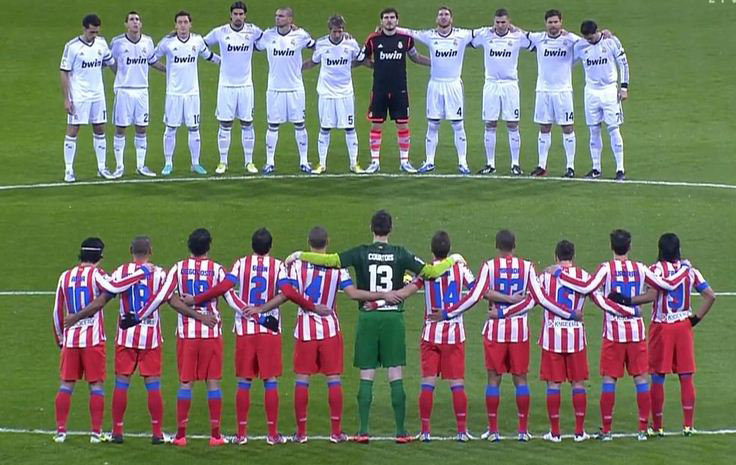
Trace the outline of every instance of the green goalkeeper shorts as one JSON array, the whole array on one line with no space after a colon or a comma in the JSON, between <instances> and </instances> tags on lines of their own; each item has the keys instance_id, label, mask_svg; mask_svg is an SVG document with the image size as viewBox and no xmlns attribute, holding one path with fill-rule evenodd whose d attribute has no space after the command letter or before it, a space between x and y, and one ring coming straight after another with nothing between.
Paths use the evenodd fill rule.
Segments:
<instances>
[{"instance_id":1,"label":"green goalkeeper shorts","mask_svg":"<svg viewBox=\"0 0 736 465\"><path fill-rule=\"evenodd\" d=\"M357 324L354 357L354 366L360 369L373 369L381 367L406 366L405 325L403 312L389 311L360 311Z\"/></svg>"}]
</instances>

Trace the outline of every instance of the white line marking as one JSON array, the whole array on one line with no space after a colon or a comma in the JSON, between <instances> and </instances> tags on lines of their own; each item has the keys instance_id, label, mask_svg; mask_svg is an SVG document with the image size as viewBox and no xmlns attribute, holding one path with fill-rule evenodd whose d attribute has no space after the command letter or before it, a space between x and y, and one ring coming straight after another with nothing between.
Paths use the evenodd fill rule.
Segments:
<instances>
[{"instance_id":1,"label":"white line marking","mask_svg":"<svg viewBox=\"0 0 736 465\"><path fill-rule=\"evenodd\" d=\"M0 291L0 297L7 296L32 296L49 295L53 295L56 293L53 291L36 291L32 290L26 291L21 290L19 291ZM736 292L716 292L715 295L718 296L722 296L731 297L736 296ZM424 290L419 290L418 293L424 293Z\"/></svg>"},{"instance_id":2,"label":"white line marking","mask_svg":"<svg viewBox=\"0 0 736 465\"><path fill-rule=\"evenodd\" d=\"M54 435L55 431L50 430L32 429L12 428L0 427L0 433L21 434ZM736 434L736 429L721 429L717 430L697 430L695 435L727 435ZM126 432L125 437L148 438L152 437L150 433L133 432L133 433ZM396 437L388 436L371 436L371 441L394 441ZM432 441L455 441L455 436L432 436ZM614 433L613 436L617 438L632 438L637 436L637 433ZM89 432L79 431L68 431L66 435L75 436L85 436L90 434ZM309 440L325 441L329 440L329 436L313 436L309 435ZM187 435L187 439L210 439L209 435ZM665 436L682 436L681 432L669 431L671 432L664 432ZM249 436L249 441L258 440L265 440L265 436ZM517 440L516 436L501 436L505 440ZM562 438L568 439L572 439L574 435L562 435ZM537 435L532 436L537 439L541 438L542 434Z\"/></svg>"},{"instance_id":3,"label":"white line marking","mask_svg":"<svg viewBox=\"0 0 736 465\"><path fill-rule=\"evenodd\" d=\"M631 180L621 182L610 179L597 179L550 177L541 177L537 178L527 177L470 175L450 174L434 174L412 175L384 173L369 175L341 174L305 175L295 174L240 176L197 177L182 177L146 179L124 179L112 181L100 180L71 183L58 182L29 184L1 185L0 191L64 187L131 184L168 183L193 182L214 182L268 180L295 179L309 180L327 178L337 179L350 178L356 179L381 178L406 178L410 177L436 179L468 179L529 181L540 182L546 181L613 184L636 185L647 185L677 187L727 189L728 190L736 190L736 185L717 183L703 183L679 181Z\"/></svg>"}]
</instances>

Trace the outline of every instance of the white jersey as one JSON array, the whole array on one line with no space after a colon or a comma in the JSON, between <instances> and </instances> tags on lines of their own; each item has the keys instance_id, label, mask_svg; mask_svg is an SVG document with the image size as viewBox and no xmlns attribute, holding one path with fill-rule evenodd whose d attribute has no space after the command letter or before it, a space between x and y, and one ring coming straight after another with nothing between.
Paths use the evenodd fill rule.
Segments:
<instances>
[{"instance_id":1,"label":"white jersey","mask_svg":"<svg viewBox=\"0 0 736 465\"><path fill-rule=\"evenodd\" d=\"M572 66L574 58L573 48L576 42L582 39L578 36L571 33L560 34L556 37L551 37L545 32L534 32L526 34L532 46L536 48L538 71L536 92L572 92Z\"/></svg>"},{"instance_id":2,"label":"white jersey","mask_svg":"<svg viewBox=\"0 0 736 465\"><path fill-rule=\"evenodd\" d=\"M61 70L69 72L70 88L70 98L72 102L97 101L105 99L102 75L102 65L111 66L115 63L107 43L103 37L96 37L92 43L85 42L82 37L76 37L68 42L65 46L60 65Z\"/></svg>"},{"instance_id":3,"label":"white jersey","mask_svg":"<svg viewBox=\"0 0 736 465\"><path fill-rule=\"evenodd\" d=\"M210 47L218 43L221 59L219 75L219 87L233 87L252 86L251 64L254 44L263 34L262 30L253 24L246 23L240 30L234 30L230 24L222 25L211 30L204 38L205 43Z\"/></svg>"},{"instance_id":4,"label":"white jersey","mask_svg":"<svg viewBox=\"0 0 736 465\"><path fill-rule=\"evenodd\" d=\"M268 83L267 91L304 91L302 77L302 51L305 47L309 48L314 47L315 43L307 32L302 29L290 30L287 34L281 35L276 27L264 31L260 39L255 43L257 50L266 50L269 64Z\"/></svg>"},{"instance_id":5,"label":"white jersey","mask_svg":"<svg viewBox=\"0 0 736 465\"><path fill-rule=\"evenodd\" d=\"M403 28L399 28L397 32L405 34L428 46L431 63L430 70L430 79L438 81L455 81L461 79L462 69L465 49L473 40L473 31L468 29L453 28L447 35L443 35L435 29L417 31Z\"/></svg>"},{"instance_id":6,"label":"white jersey","mask_svg":"<svg viewBox=\"0 0 736 465\"><path fill-rule=\"evenodd\" d=\"M592 88L605 88L618 85L618 67L621 71L621 84L628 84L629 76L629 70L625 52L619 40L614 36L607 39L602 37L595 44L591 44L586 40L581 40L574 45L574 58L581 61L585 73L586 85Z\"/></svg>"},{"instance_id":7,"label":"white jersey","mask_svg":"<svg viewBox=\"0 0 736 465\"><path fill-rule=\"evenodd\" d=\"M473 40L471 44L474 47L482 47L484 51L485 77L486 81L503 81L518 82L518 64L519 50L523 48L528 50L532 45L525 34L520 31L513 32L509 31L504 35L498 35L490 27L485 27L475 31Z\"/></svg>"},{"instance_id":8,"label":"white jersey","mask_svg":"<svg viewBox=\"0 0 736 465\"><path fill-rule=\"evenodd\" d=\"M339 98L353 95L352 74L353 61L360 60L361 50L356 40L344 38L336 44L331 41L329 36L324 36L316 41L315 49L311 61L321 65L317 87L317 91L320 97L329 98Z\"/></svg>"},{"instance_id":9,"label":"white jersey","mask_svg":"<svg viewBox=\"0 0 736 465\"><path fill-rule=\"evenodd\" d=\"M113 38L110 46L112 55L117 65L117 69L114 84L114 89L123 88L137 88L148 89L148 71L149 65L156 62L154 41L149 36L143 35L135 42L131 41L126 34L122 34Z\"/></svg>"},{"instance_id":10,"label":"white jersey","mask_svg":"<svg viewBox=\"0 0 736 465\"><path fill-rule=\"evenodd\" d=\"M176 34L168 35L161 41L156 49L155 56L156 60L166 56L166 94L182 96L191 95L199 95L197 59L199 55L208 60L212 59L214 54L209 50L201 36L192 32L186 40L181 40Z\"/></svg>"}]
</instances>

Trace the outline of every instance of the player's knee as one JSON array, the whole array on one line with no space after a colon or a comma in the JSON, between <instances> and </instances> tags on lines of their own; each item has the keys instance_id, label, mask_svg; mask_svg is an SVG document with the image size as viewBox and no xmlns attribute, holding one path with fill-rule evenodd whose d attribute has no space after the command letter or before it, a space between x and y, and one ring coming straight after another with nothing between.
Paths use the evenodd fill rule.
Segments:
<instances>
[{"instance_id":1,"label":"player's knee","mask_svg":"<svg viewBox=\"0 0 736 465\"><path fill-rule=\"evenodd\" d=\"M115 129L115 135L118 136L124 136L126 132L126 127L120 126L116 126ZM137 128L136 131L137 133Z\"/></svg>"},{"instance_id":2,"label":"player's knee","mask_svg":"<svg viewBox=\"0 0 736 465\"><path fill-rule=\"evenodd\" d=\"M304 122L300 122L298 123L294 123L294 128L297 130L301 130L305 129L305 124Z\"/></svg>"},{"instance_id":3,"label":"player's knee","mask_svg":"<svg viewBox=\"0 0 736 465\"><path fill-rule=\"evenodd\" d=\"M437 120L432 119L428 120L428 130L431 132L438 132L440 127L440 121L438 120Z\"/></svg>"},{"instance_id":4,"label":"player's knee","mask_svg":"<svg viewBox=\"0 0 736 465\"><path fill-rule=\"evenodd\" d=\"M197 126L192 126L187 128L190 133L195 133L199 131L199 127Z\"/></svg>"},{"instance_id":5,"label":"player's knee","mask_svg":"<svg viewBox=\"0 0 736 465\"><path fill-rule=\"evenodd\" d=\"M618 125L614 125L613 126L609 126L608 125L607 130L610 135L614 135L619 129L619 127ZM599 130L600 132L600 128L599 126Z\"/></svg>"},{"instance_id":6,"label":"player's knee","mask_svg":"<svg viewBox=\"0 0 736 465\"><path fill-rule=\"evenodd\" d=\"M574 132L574 126L570 125L565 125L561 127L564 134L570 134Z\"/></svg>"},{"instance_id":7,"label":"player's knee","mask_svg":"<svg viewBox=\"0 0 736 465\"><path fill-rule=\"evenodd\" d=\"M518 122L506 122L507 131L508 130L514 132L518 130Z\"/></svg>"},{"instance_id":8,"label":"player's knee","mask_svg":"<svg viewBox=\"0 0 736 465\"><path fill-rule=\"evenodd\" d=\"M551 132L552 126L551 124L542 124L544 125L540 125L540 132L545 134Z\"/></svg>"},{"instance_id":9,"label":"player's knee","mask_svg":"<svg viewBox=\"0 0 736 465\"><path fill-rule=\"evenodd\" d=\"M93 133L96 135L103 135L104 133L104 129L105 129L104 125L98 124L92 126Z\"/></svg>"},{"instance_id":10,"label":"player's knee","mask_svg":"<svg viewBox=\"0 0 736 465\"><path fill-rule=\"evenodd\" d=\"M271 123L268 124L268 129L269 131L278 132L279 128L279 124Z\"/></svg>"},{"instance_id":11,"label":"player's knee","mask_svg":"<svg viewBox=\"0 0 736 465\"><path fill-rule=\"evenodd\" d=\"M463 121L453 121L452 123L452 127L455 132L459 132L464 131L464 125Z\"/></svg>"},{"instance_id":12,"label":"player's knee","mask_svg":"<svg viewBox=\"0 0 736 465\"><path fill-rule=\"evenodd\" d=\"M165 129L165 135L170 136L176 135L177 129L178 128L170 126L166 126Z\"/></svg>"},{"instance_id":13,"label":"player's knee","mask_svg":"<svg viewBox=\"0 0 736 465\"><path fill-rule=\"evenodd\" d=\"M351 134L355 133L355 128L346 128L345 131L347 134Z\"/></svg>"},{"instance_id":14,"label":"player's knee","mask_svg":"<svg viewBox=\"0 0 736 465\"><path fill-rule=\"evenodd\" d=\"M229 130L232 127L233 123L232 121L220 121L220 127L225 130Z\"/></svg>"},{"instance_id":15,"label":"player's knee","mask_svg":"<svg viewBox=\"0 0 736 465\"><path fill-rule=\"evenodd\" d=\"M78 134L80 127L79 125L69 125L67 128L67 135L71 137L76 137Z\"/></svg>"},{"instance_id":16,"label":"player's knee","mask_svg":"<svg viewBox=\"0 0 736 465\"><path fill-rule=\"evenodd\" d=\"M323 134L329 134L330 130L331 129L327 128L321 127L320 129L320 133Z\"/></svg>"},{"instance_id":17,"label":"player's knee","mask_svg":"<svg viewBox=\"0 0 736 465\"><path fill-rule=\"evenodd\" d=\"M145 135L147 131L147 127L145 126L135 126L135 133L139 135Z\"/></svg>"},{"instance_id":18,"label":"player's knee","mask_svg":"<svg viewBox=\"0 0 736 465\"><path fill-rule=\"evenodd\" d=\"M496 129L497 125L497 121L486 121L485 124L485 128L488 129ZM508 122L507 125L508 127Z\"/></svg>"},{"instance_id":19,"label":"player's knee","mask_svg":"<svg viewBox=\"0 0 736 465\"><path fill-rule=\"evenodd\" d=\"M240 124L242 128L248 128L252 127L252 121L246 121L240 120Z\"/></svg>"}]
</instances>

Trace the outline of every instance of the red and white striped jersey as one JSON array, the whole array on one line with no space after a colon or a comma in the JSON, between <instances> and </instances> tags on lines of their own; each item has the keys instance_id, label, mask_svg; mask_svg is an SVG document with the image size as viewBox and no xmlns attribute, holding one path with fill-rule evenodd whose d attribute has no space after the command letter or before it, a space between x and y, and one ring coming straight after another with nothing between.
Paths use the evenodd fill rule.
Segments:
<instances>
[{"instance_id":1,"label":"red and white striped jersey","mask_svg":"<svg viewBox=\"0 0 736 465\"><path fill-rule=\"evenodd\" d=\"M163 341L160 324L159 308L155 308L150 316L137 325L127 329L123 329L118 326L116 340L117 345L128 348L145 349L157 348ZM153 266L150 274L120 295L120 308L119 317L122 318L126 313L137 312L143 308L148 301L159 292L166 278L166 271L159 266ZM140 263L131 262L122 265L115 270L112 275L113 280L121 280L140 269Z\"/></svg>"},{"instance_id":2,"label":"red and white striped jersey","mask_svg":"<svg viewBox=\"0 0 736 465\"><path fill-rule=\"evenodd\" d=\"M652 322L661 323L674 323L688 318L691 314L691 295L693 287L699 294L706 290L709 286L707 282L699 270L691 267L684 280L673 290L668 291L660 290L657 294L656 298L653 303ZM652 265L649 269L657 276L663 278L669 278L677 274L681 269L686 268L679 261L675 262L660 261Z\"/></svg>"},{"instance_id":3,"label":"red and white striped jersey","mask_svg":"<svg viewBox=\"0 0 736 465\"><path fill-rule=\"evenodd\" d=\"M66 315L79 312L83 309L103 292L118 294L124 291L141 279L145 274L145 270L140 270L119 281L110 279L102 269L90 264L80 264L62 273L58 281L53 315L54 333L57 344L63 347L72 348L91 347L105 341L104 324L102 311L98 311L92 316L81 320L69 328L64 329L64 319Z\"/></svg>"},{"instance_id":4,"label":"red and white striped jersey","mask_svg":"<svg viewBox=\"0 0 736 465\"><path fill-rule=\"evenodd\" d=\"M280 271L283 267L282 261L268 255L250 255L238 259L233 265L231 273L236 279L238 290L236 294L243 303L248 306L256 306L264 304L278 294L277 282ZM273 334L278 334L259 324L256 318L244 317L237 307L233 307L236 311L233 331L239 336L268 333ZM277 307L260 316L272 316L279 319L279 333L281 329L281 324L279 308Z\"/></svg>"},{"instance_id":5,"label":"red and white striped jersey","mask_svg":"<svg viewBox=\"0 0 736 465\"><path fill-rule=\"evenodd\" d=\"M297 259L290 267L287 275L283 268L278 280L278 286L289 284L308 297L313 303L323 305L333 309L333 313L325 316L298 307L296 324L293 337L301 341L321 340L339 335L340 328L336 304L338 291L353 285L351 277L346 269L328 268L314 265Z\"/></svg>"},{"instance_id":6,"label":"red and white striped jersey","mask_svg":"<svg viewBox=\"0 0 736 465\"><path fill-rule=\"evenodd\" d=\"M586 346L586 338L584 322L566 319L545 308L543 315L543 326L537 343L545 350L557 353L572 353L582 351ZM540 287L561 306L577 314L582 314L586 296L563 285L558 278L548 273L543 273L540 277ZM582 280L589 280L589 274L584 270L575 266L564 267L564 272Z\"/></svg>"},{"instance_id":7,"label":"red and white striped jersey","mask_svg":"<svg viewBox=\"0 0 736 465\"><path fill-rule=\"evenodd\" d=\"M585 294L589 294L602 286L605 297L615 291L627 297L632 297L645 293L647 285L652 286L670 288L677 287L671 283L657 277L642 263L626 259L627 260L613 260L600 264L593 277L587 280L583 280L564 272L560 277L565 286ZM645 326L638 307L634 306L638 316L618 315L608 312L604 312L603 327L603 338L610 341L622 343L642 341L646 339ZM677 276L678 282L684 278L684 272Z\"/></svg>"},{"instance_id":8,"label":"red and white striped jersey","mask_svg":"<svg viewBox=\"0 0 736 465\"><path fill-rule=\"evenodd\" d=\"M221 265L207 258L194 258L190 257L174 264L168 272L164 284L154 298L148 302L144 308L138 312L141 320L148 318L159 306L162 302L170 300L174 293L195 295L203 293L226 279L232 279L225 271ZM208 339L221 337L221 319L217 304L217 299L212 299L194 307L195 311L204 314L213 314L217 319L217 324L211 329L194 318L178 314L178 319L176 333L177 337L185 339ZM229 304L235 305L231 290L224 295Z\"/></svg>"},{"instance_id":9,"label":"red and white striped jersey","mask_svg":"<svg viewBox=\"0 0 736 465\"><path fill-rule=\"evenodd\" d=\"M438 321L433 321L428 318L433 309L447 310L460 301L463 288L470 289L474 286L474 276L464 263L456 263L440 277L429 280L418 277L412 282L420 289L425 288L425 319L421 340L437 344L452 344L465 342L465 333L462 315L448 320Z\"/></svg>"}]
</instances>

